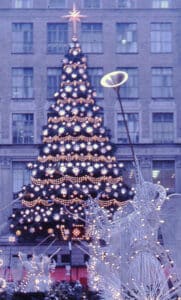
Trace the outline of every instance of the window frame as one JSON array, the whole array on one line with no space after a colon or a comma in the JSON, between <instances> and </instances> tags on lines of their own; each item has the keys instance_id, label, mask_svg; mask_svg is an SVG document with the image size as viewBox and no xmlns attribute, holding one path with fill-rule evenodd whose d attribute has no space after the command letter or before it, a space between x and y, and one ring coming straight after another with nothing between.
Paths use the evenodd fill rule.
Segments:
<instances>
[{"instance_id":1,"label":"window frame","mask_svg":"<svg viewBox=\"0 0 181 300\"><path fill-rule=\"evenodd\" d=\"M34 6L34 0L12 0L12 7L16 9L32 9ZM25 5L25 3L30 3L27 5ZM18 4L19 2L19 6Z\"/></svg>"},{"instance_id":2,"label":"window frame","mask_svg":"<svg viewBox=\"0 0 181 300\"><path fill-rule=\"evenodd\" d=\"M12 25L12 53L15 54L32 54L33 52L33 44L34 40L33 35L33 23L31 22L25 23L13 22ZM20 27L24 25L30 25L30 30L28 31L23 30L15 31L14 32L13 27L16 25ZM27 46L29 47L28 50L20 50L18 51L15 45L16 44L17 44L21 45L22 49ZM30 42L26 42L25 39L25 35L24 37L25 32L29 34L30 36L29 40L31 40ZM18 34L21 33L22 35L22 41L18 43L16 40L18 40ZM17 33L17 38L16 36L16 31Z\"/></svg>"},{"instance_id":3,"label":"window frame","mask_svg":"<svg viewBox=\"0 0 181 300\"><path fill-rule=\"evenodd\" d=\"M91 23L87 23L81 23L81 35L82 49L84 53L98 54L102 54L103 52L103 23L97 22ZM87 25L87 29L86 31L86 27ZM98 36L98 40L96 40L97 38ZM97 30L96 28L97 25Z\"/></svg>"},{"instance_id":4,"label":"window frame","mask_svg":"<svg viewBox=\"0 0 181 300\"><path fill-rule=\"evenodd\" d=\"M167 100L167 101L174 98L173 79L174 74L173 73L174 70L173 67L152 67L151 70L151 85L152 93L151 91L152 96L152 100L153 99L157 101L160 100ZM169 73L170 70L170 75ZM159 83L160 81L160 85ZM170 81L170 85L169 83ZM167 82L167 86L166 84Z\"/></svg>"},{"instance_id":5,"label":"window frame","mask_svg":"<svg viewBox=\"0 0 181 300\"><path fill-rule=\"evenodd\" d=\"M15 100L23 100L23 102L26 98L26 101L34 99L34 71L33 67L12 67L12 99ZM13 75L13 74L16 70L17 72L18 75L18 71L19 69L19 74L20 75L14 76ZM15 96L15 92L16 94L19 88L20 94L20 96ZM30 72L31 70L31 74L29 75L28 76L28 71ZM17 89L16 93L14 90L14 89ZM22 74L20 74L21 72L20 71L22 71ZM21 83L22 80L22 85ZM20 86L19 84L20 81ZM19 81L18 79L19 77ZM28 94L29 92L29 96ZM15 82L17 83L14 83Z\"/></svg>"},{"instance_id":6,"label":"window frame","mask_svg":"<svg viewBox=\"0 0 181 300\"><path fill-rule=\"evenodd\" d=\"M172 22L152 22L150 25L150 49L151 53L172 53L173 49L173 29ZM160 49L159 50L155 49L159 46ZM170 26L169 30L168 28L167 29L163 27L169 27ZM169 40L168 37L168 36L170 36ZM156 28L157 27L161 27L160 28ZM151 28L154 27L156 27L155 28Z\"/></svg>"},{"instance_id":7,"label":"window frame","mask_svg":"<svg viewBox=\"0 0 181 300\"><path fill-rule=\"evenodd\" d=\"M55 55L60 54L64 54L65 50L67 49L68 43L68 23L66 22L58 22L52 23L54 22L48 22L47 25L47 54ZM55 37L55 41L53 41L54 39ZM62 41L61 39L62 37Z\"/></svg>"},{"instance_id":8,"label":"window frame","mask_svg":"<svg viewBox=\"0 0 181 300\"><path fill-rule=\"evenodd\" d=\"M153 112L152 115L152 143L155 144L173 144L175 139L175 116L173 112ZM154 120L154 116L158 118L158 121ZM169 122L169 116L172 116L172 119L171 117ZM168 130L169 125L170 123L170 127ZM170 136L170 139L167 138ZM168 116L168 121L167 119ZM159 120L160 117L160 122ZM166 124L168 125L163 125Z\"/></svg>"},{"instance_id":9,"label":"window frame","mask_svg":"<svg viewBox=\"0 0 181 300\"><path fill-rule=\"evenodd\" d=\"M134 22L117 22L116 25L116 53L119 54L137 54L138 52L138 23ZM132 38L132 40L128 40ZM122 44L121 46L119 45ZM131 28L132 26L132 30Z\"/></svg>"},{"instance_id":10,"label":"window frame","mask_svg":"<svg viewBox=\"0 0 181 300\"><path fill-rule=\"evenodd\" d=\"M126 115L125 116L128 128L132 144L139 144L140 142L140 114L137 112L128 112L124 114ZM115 133L116 143L121 144L129 144L129 140L128 139L126 130L122 114L119 110L116 114L116 127ZM136 117L136 120L134 122L130 120L130 121L126 118L129 117L134 117L132 116ZM135 123L134 126L134 130L131 130L131 124ZM121 126L119 129L119 122L123 124ZM136 124L136 128L135 126ZM122 130L121 128L122 126ZM124 138L124 142L123 140Z\"/></svg>"},{"instance_id":11,"label":"window frame","mask_svg":"<svg viewBox=\"0 0 181 300\"><path fill-rule=\"evenodd\" d=\"M14 113L12 113L12 144L20 145L29 144L34 144L35 140L35 118L34 113L29 113L31 112L26 113L20 112L22 113L16 112ZM18 118L18 114L20 116L29 116L29 119L25 120L23 120L13 119L14 116L17 116ZM20 134L23 127L25 134L21 136ZM20 125L21 126L17 126L16 123L18 124L19 121ZM21 138L23 142L19 142L21 141ZM30 135L27 134L31 133L30 134ZM26 124L27 121L27 126ZM32 116L32 120L31 118ZM31 124L28 124L29 123Z\"/></svg>"}]
</instances>

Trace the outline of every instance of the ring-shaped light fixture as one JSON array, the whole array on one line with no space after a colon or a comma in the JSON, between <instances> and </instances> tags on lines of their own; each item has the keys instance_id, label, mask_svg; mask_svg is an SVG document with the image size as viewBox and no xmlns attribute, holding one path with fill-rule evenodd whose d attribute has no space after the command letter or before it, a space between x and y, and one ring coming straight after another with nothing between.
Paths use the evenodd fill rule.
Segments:
<instances>
[{"instance_id":1,"label":"ring-shaped light fixture","mask_svg":"<svg viewBox=\"0 0 181 300\"><path fill-rule=\"evenodd\" d=\"M115 88L119 86L124 84L127 80L128 78L128 74L124 71L115 71L108 73L102 77L101 81L100 82L102 86L110 88Z\"/></svg>"}]
</instances>

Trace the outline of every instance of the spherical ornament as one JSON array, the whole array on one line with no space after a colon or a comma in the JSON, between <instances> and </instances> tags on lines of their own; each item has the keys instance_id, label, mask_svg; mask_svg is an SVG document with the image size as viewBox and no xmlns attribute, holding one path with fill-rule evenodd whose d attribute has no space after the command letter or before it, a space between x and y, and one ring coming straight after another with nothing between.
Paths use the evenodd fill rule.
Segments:
<instances>
[{"instance_id":1,"label":"spherical ornament","mask_svg":"<svg viewBox=\"0 0 181 300\"><path fill-rule=\"evenodd\" d=\"M84 62L88 61L86 60L88 59L84 56L85 57L82 57L81 61Z\"/></svg>"},{"instance_id":2,"label":"spherical ornament","mask_svg":"<svg viewBox=\"0 0 181 300\"><path fill-rule=\"evenodd\" d=\"M65 129L64 127L59 127L58 132L61 136L62 133L64 133Z\"/></svg>"},{"instance_id":3,"label":"spherical ornament","mask_svg":"<svg viewBox=\"0 0 181 300\"><path fill-rule=\"evenodd\" d=\"M72 95L73 98L77 98L77 93L75 92L73 92Z\"/></svg>"},{"instance_id":4,"label":"spherical ornament","mask_svg":"<svg viewBox=\"0 0 181 300\"><path fill-rule=\"evenodd\" d=\"M118 196L118 192L114 192L113 195L113 196L117 198Z\"/></svg>"},{"instance_id":5,"label":"spherical ornament","mask_svg":"<svg viewBox=\"0 0 181 300\"><path fill-rule=\"evenodd\" d=\"M122 187L121 190L121 192L123 195L126 194L127 191L126 188Z\"/></svg>"},{"instance_id":6,"label":"spherical ornament","mask_svg":"<svg viewBox=\"0 0 181 300\"><path fill-rule=\"evenodd\" d=\"M60 146L59 149L61 153L64 153L65 151L65 147L64 146Z\"/></svg>"},{"instance_id":7,"label":"spherical ornament","mask_svg":"<svg viewBox=\"0 0 181 300\"><path fill-rule=\"evenodd\" d=\"M17 230L15 234L18 236L20 236L22 234L21 230Z\"/></svg>"},{"instance_id":8,"label":"spherical ornament","mask_svg":"<svg viewBox=\"0 0 181 300\"><path fill-rule=\"evenodd\" d=\"M30 210L28 209L26 209L25 212L26 215L29 215L30 214Z\"/></svg>"},{"instance_id":9,"label":"spherical ornament","mask_svg":"<svg viewBox=\"0 0 181 300\"><path fill-rule=\"evenodd\" d=\"M62 94L61 92L61 97L64 98L66 97L66 93L64 91Z\"/></svg>"},{"instance_id":10,"label":"spherical ornament","mask_svg":"<svg viewBox=\"0 0 181 300\"><path fill-rule=\"evenodd\" d=\"M74 167L72 171L75 175L78 175L80 171L81 170L77 167Z\"/></svg>"},{"instance_id":11,"label":"spherical ornament","mask_svg":"<svg viewBox=\"0 0 181 300\"><path fill-rule=\"evenodd\" d=\"M69 66L65 68L65 72L68 74L71 74L73 70L72 67Z\"/></svg>"},{"instance_id":12,"label":"spherical ornament","mask_svg":"<svg viewBox=\"0 0 181 300\"><path fill-rule=\"evenodd\" d=\"M67 64L68 62L68 60L69 59L65 58L62 60L63 64Z\"/></svg>"},{"instance_id":13,"label":"spherical ornament","mask_svg":"<svg viewBox=\"0 0 181 300\"><path fill-rule=\"evenodd\" d=\"M87 169L88 172L90 173L94 171L94 168L91 166L90 165Z\"/></svg>"},{"instance_id":14,"label":"spherical ornament","mask_svg":"<svg viewBox=\"0 0 181 300\"><path fill-rule=\"evenodd\" d=\"M106 149L104 148L102 148L101 151L102 154L105 154L106 153Z\"/></svg>"},{"instance_id":15,"label":"spherical ornament","mask_svg":"<svg viewBox=\"0 0 181 300\"><path fill-rule=\"evenodd\" d=\"M65 110L61 109L59 112L60 117L61 116L64 116L65 114Z\"/></svg>"},{"instance_id":16,"label":"spherical ornament","mask_svg":"<svg viewBox=\"0 0 181 300\"><path fill-rule=\"evenodd\" d=\"M72 112L73 115L77 115L79 111L78 112L78 108L73 108L71 112Z\"/></svg>"},{"instance_id":17,"label":"spherical ornament","mask_svg":"<svg viewBox=\"0 0 181 300\"><path fill-rule=\"evenodd\" d=\"M77 50L73 50L72 53L74 56L78 55L79 52Z\"/></svg>"},{"instance_id":18,"label":"spherical ornament","mask_svg":"<svg viewBox=\"0 0 181 300\"><path fill-rule=\"evenodd\" d=\"M66 86L65 89L66 92L69 93L72 91L72 87L70 86Z\"/></svg>"},{"instance_id":19,"label":"spherical ornament","mask_svg":"<svg viewBox=\"0 0 181 300\"><path fill-rule=\"evenodd\" d=\"M34 227L30 227L29 231L30 233L34 233L35 232L35 228Z\"/></svg>"},{"instance_id":20,"label":"spherical ornament","mask_svg":"<svg viewBox=\"0 0 181 300\"><path fill-rule=\"evenodd\" d=\"M62 188L61 191L62 195L66 195L67 193L67 189L66 188Z\"/></svg>"},{"instance_id":21,"label":"spherical ornament","mask_svg":"<svg viewBox=\"0 0 181 300\"><path fill-rule=\"evenodd\" d=\"M53 234L54 233L54 229L52 228L48 228L47 230L48 234Z\"/></svg>"},{"instance_id":22,"label":"spherical ornament","mask_svg":"<svg viewBox=\"0 0 181 300\"><path fill-rule=\"evenodd\" d=\"M86 132L88 133L92 133L93 132L93 128L89 126L86 128Z\"/></svg>"},{"instance_id":23,"label":"spherical ornament","mask_svg":"<svg viewBox=\"0 0 181 300\"><path fill-rule=\"evenodd\" d=\"M55 221L59 221L60 219L60 215L57 213L56 212L53 216L53 218Z\"/></svg>"},{"instance_id":24,"label":"spherical ornament","mask_svg":"<svg viewBox=\"0 0 181 300\"><path fill-rule=\"evenodd\" d=\"M52 214L51 210L47 210L46 213L46 215L50 216Z\"/></svg>"},{"instance_id":25,"label":"spherical ornament","mask_svg":"<svg viewBox=\"0 0 181 300\"><path fill-rule=\"evenodd\" d=\"M85 143L81 143L80 146L83 150L86 146L86 144Z\"/></svg>"},{"instance_id":26,"label":"spherical ornament","mask_svg":"<svg viewBox=\"0 0 181 300\"><path fill-rule=\"evenodd\" d=\"M93 149L97 150L99 146L97 145L99 144L93 144Z\"/></svg>"},{"instance_id":27,"label":"spherical ornament","mask_svg":"<svg viewBox=\"0 0 181 300\"><path fill-rule=\"evenodd\" d=\"M90 152L94 149L93 148L92 145L87 145L87 151Z\"/></svg>"},{"instance_id":28,"label":"spherical ornament","mask_svg":"<svg viewBox=\"0 0 181 300\"><path fill-rule=\"evenodd\" d=\"M58 97L59 95L59 93L57 91L55 94L54 92L54 97Z\"/></svg>"},{"instance_id":29,"label":"spherical ornament","mask_svg":"<svg viewBox=\"0 0 181 300\"><path fill-rule=\"evenodd\" d=\"M107 145L106 148L108 151L112 150L112 146L111 145Z\"/></svg>"},{"instance_id":30,"label":"spherical ornament","mask_svg":"<svg viewBox=\"0 0 181 300\"><path fill-rule=\"evenodd\" d=\"M80 132L81 131L81 127L78 125L77 124L74 128L75 133L76 132Z\"/></svg>"},{"instance_id":31,"label":"spherical ornament","mask_svg":"<svg viewBox=\"0 0 181 300\"><path fill-rule=\"evenodd\" d=\"M48 129L44 129L46 130L43 130L43 135L46 136L48 135Z\"/></svg>"},{"instance_id":32,"label":"spherical ornament","mask_svg":"<svg viewBox=\"0 0 181 300\"><path fill-rule=\"evenodd\" d=\"M71 76L74 80L75 79L77 78L77 74L76 73L72 73Z\"/></svg>"},{"instance_id":33,"label":"spherical ornament","mask_svg":"<svg viewBox=\"0 0 181 300\"><path fill-rule=\"evenodd\" d=\"M119 175L119 169L118 168L114 168L113 170L113 174L117 176Z\"/></svg>"},{"instance_id":34,"label":"spherical ornament","mask_svg":"<svg viewBox=\"0 0 181 300\"><path fill-rule=\"evenodd\" d=\"M105 168L103 168L102 170L101 168L101 173L102 175L106 175L108 172L109 171Z\"/></svg>"},{"instance_id":35,"label":"spherical ornament","mask_svg":"<svg viewBox=\"0 0 181 300\"><path fill-rule=\"evenodd\" d=\"M52 147L53 150L56 150L58 148L57 144L53 144Z\"/></svg>"},{"instance_id":36,"label":"spherical ornament","mask_svg":"<svg viewBox=\"0 0 181 300\"><path fill-rule=\"evenodd\" d=\"M48 147L44 147L43 152L46 154L50 153L50 149ZM35 174L36 176L36 173Z\"/></svg>"},{"instance_id":37,"label":"spherical ornament","mask_svg":"<svg viewBox=\"0 0 181 300\"><path fill-rule=\"evenodd\" d=\"M44 165L40 165L39 168L39 170L42 170L40 171L44 170Z\"/></svg>"},{"instance_id":38,"label":"spherical ornament","mask_svg":"<svg viewBox=\"0 0 181 300\"><path fill-rule=\"evenodd\" d=\"M80 75L84 74L85 70L84 72L84 68L81 68L78 70L79 74L82 74Z\"/></svg>"},{"instance_id":39,"label":"spherical ornament","mask_svg":"<svg viewBox=\"0 0 181 300\"><path fill-rule=\"evenodd\" d=\"M79 88L80 88L80 91L85 92L86 90L86 86L82 84L81 84Z\"/></svg>"},{"instance_id":40,"label":"spherical ornament","mask_svg":"<svg viewBox=\"0 0 181 300\"><path fill-rule=\"evenodd\" d=\"M36 215L35 219L34 217L35 221L36 222L38 223L39 221L40 223L41 217L40 215Z\"/></svg>"},{"instance_id":41,"label":"spherical ornament","mask_svg":"<svg viewBox=\"0 0 181 300\"><path fill-rule=\"evenodd\" d=\"M80 149L80 147L77 143L76 146L75 144L73 148L74 150L75 151L79 151Z\"/></svg>"}]
</instances>

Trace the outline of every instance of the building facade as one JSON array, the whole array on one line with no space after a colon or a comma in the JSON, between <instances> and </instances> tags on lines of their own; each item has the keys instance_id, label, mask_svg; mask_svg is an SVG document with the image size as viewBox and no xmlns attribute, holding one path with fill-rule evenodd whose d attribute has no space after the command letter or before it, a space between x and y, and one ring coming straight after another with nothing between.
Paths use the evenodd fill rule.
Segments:
<instances>
[{"instance_id":1,"label":"building facade","mask_svg":"<svg viewBox=\"0 0 181 300\"><path fill-rule=\"evenodd\" d=\"M129 74L129 79L125 85L121 87L120 92L133 145L141 166L145 180L162 183L171 192L181 192L181 106L180 102L181 94L181 79L179 70L181 65L181 4L179 0L76 0L76 6L86 18L82 19L78 27L78 35L84 52L88 57L89 74L91 79L92 85L97 90L97 103L103 107L102 114L105 126L109 128L112 138L112 142L117 145L117 156L125 165L124 177L126 182L134 185L134 179L131 153L118 101L113 90L109 89L103 89L100 85L100 80L103 75L114 70L124 70ZM35 159L38 154L38 146L41 142L41 134L42 126L47 123L47 119L49 108L53 101L53 94L58 90L61 71L61 63L72 36L72 25L63 16L71 10L74 0L0 0L0 52L1 56L0 81L0 194L1 208L0 212L2 222L0 228L1 234L8 234L8 217L16 204L14 196L30 179L30 174L26 167L26 163Z\"/></svg>"}]
</instances>

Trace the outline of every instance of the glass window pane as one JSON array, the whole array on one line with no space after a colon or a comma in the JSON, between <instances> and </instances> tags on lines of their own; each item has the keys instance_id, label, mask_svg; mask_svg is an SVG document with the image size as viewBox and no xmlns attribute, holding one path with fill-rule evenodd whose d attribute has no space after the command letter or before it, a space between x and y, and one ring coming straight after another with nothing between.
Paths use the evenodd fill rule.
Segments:
<instances>
[{"instance_id":1,"label":"glass window pane","mask_svg":"<svg viewBox=\"0 0 181 300\"><path fill-rule=\"evenodd\" d=\"M13 140L13 144L32 144L34 141L34 118L33 114L22 114L18 113L12 115L12 126Z\"/></svg>"},{"instance_id":2,"label":"glass window pane","mask_svg":"<svg viewBox=\"0 0 181 300\"><path fill-rule=\"evenodd\" d=\"M133 98L138 98L138 68L118 68L116 69L124 71L128 73L128 80L121 86L120 91L121 97L124 98L130 99Z\"/></svg>"},{"instance_id":3,"label":"glass window pane","mask_svg":"<svg viewBox=\"0 0 181 300\"><path fill-rule=\"evenodd\" d=\"M84 0L84 8L100 8L100 0Z\"/></svg>"},{"instance_id":4,"label":"glass window pane","mask_svg":"<svg viewBox=\"0 0 181 300\"><path fill-rule=\"evenodd\" d=\"M152 0L152 7L155 8L167 8L171 7L171 1L173 0L169 1L171 0Z\"/></svg>"},{"instance_id":5,"label":"glass window pane","mask_svg":"<svg viewBox=\"0 0 181 300\"><path fill-rule=\"evenodd\" d=\"M33 8L33 0L12 0L12 4L13 8L22 8L24 9Z\"/></svg>"},{"instance_id":6,"label":"glass window pane","mask_svg":"<svg viewBox=\"0 0 181 300\"><path fill-rule=\"evenodd\" d=\"M12 26L12 52L15 53L32 53L33 49L33 24L31 23L13 23Z\"/></svg>"},{"instance_id":7,"label":"glass window pane","mask_svg":"<svg viewBox=\"0 0 181 300\"><path fill-rule=\"evenodd\" d=\"M138 113L126 113L125 116L131 139L132 143L139 143L139 117ZM129 143L128 138L124 123L122 114L118 113L117 116L117 142L124 143Z\"/></svg>"},{"instance_id":8,"label":"glass window pane","mask_svg":"<svg viewBox=\"0 0 181 300\"><path fill-rule=\"evenodd\" d=\"M166 188L168 189L168 193L173 193L175 190L175 161L171 160L172 161L153 161L152 166L152 178L154 183L158 183L162 185Z\"/></svg>"},{"instance_id":9,"label":"glass window pane","mask_svg":"<svg viewBox=\"0 0 181 300\"><path fill-rule=\"evenodd\" d=\"M120 8L135 8L136 6L136 1L138 0L117 0L117 7Z\"/></svg>"},{"instance_id":10,"label":"glass window pane","mask_svg":"<svg viewBox=\"0 0 181 300\"><path fill-rule=\"evenodd\" d=\"M116 44L117 42L116 50L117 52L122 53L135 53L138 51L137 40L137 24L135 23L118 23L116 24L117 32L117 37Z\"/></svg>"},{"instance_id":11,"label":"glass window pane","mask_svg":"<svg viewBox=\"0 0 181 300\"><path fill-rule=\"evenodd\" d=\"M151 26L151 52L154 53L168 53L172 51L172 24L170 23L152 23Z\"/></svg>"},{"instance_id":12,"label":"glass window pane","mask_svg":"<svg viewBox=\"0 0 181 300\"><path fill-rule=\"evenodd\" d=\"M25 185L29 183L30 181L31 172L27 167L27 163L25 162L14 162L12 163L13 181L13 193L17 193L18 192L22 189L23 185Z\"/></svg>"},{"instance_id":13,"label":"glass window pane","mask_svg":"<svg viewBox=\"0 0 181 300\"><path fill-rule=\"evenodd\" d=\"M12 68L12 98L20 99L23 98L28 99L32 99L33 97L33 68Z\"/></svg>"},{"instance_id":14,"label":"glass window pane","mask_svg":"<svg viewBox=\"0 0 181 300\"><path fill-rule=\"evenodd\" d=\"M173 69L171 68L152 68L152 97L155 98L173 98Z\"/></svg>"},{"instance_id":15,"label":"glass window pane","mask_svg":"<svg viewBox=\"0 0 181 300\"><path fill-rule=\"evenodd\" d=\"M48 4L48 8L66 8L66 0L49 0Z\"/></svg>"},{"instance_id":16,"label":"glass window pane","mask_svg":"<svg viewBox=\"0 0 181 300\"><path fill-rule=\"evenodd\" d=\"M152 115L153 121L153 134L152 132L153 138L153 142L156 143L173 143L174 141L174 118L173 113L153 113L153 117Z\"/></svg>"},{"instance_id":17,"label":"glass window pane","mask_svg":"<svg viewBox=\"0 0 181 300\"><path fill-rule=\"evenodd\" d=\"M100 81L103 75L103 69L101 68L89 68L88 71L88 75L89 73L90 80L92 87L96 92L97 96L98 97L102 98L103 96L103 89L100 83Z\"/></svg>"},{"instance_id":18,"label":"glass window pane","mask_svg":"<svg viewBox=\"0 0 181 300\"><path fill-rule=\"evenodd\" d=\"M47 97L49 98L53 98L54 93L58 91L59 90L61 73L61 68L48 68L47 71Z\"/></svg>"},{"instance_id":19,"label":"glass window pane","mask_svg":"<svg viewBox=\"0 0 181 300\"><path fill-rule=\"evenodd\" d=\"M66 23L51 23L47 24L47 49L48 53L53 54L55 54L64 53L68 43L68 24Z\"/></svg>"},{"instance_id":20,"label":"glass window pane","mask_svg":"<svg viewBox=\"0 0 181 300\"><path fill-rule=\"evenodd\" d=\"M102 53L103 49L103 43L102 24L100 23L82 23L81 26L81 34L82 46L83 52L88 53L92 52L93 53Z\"/></svg>"}]
</instances>

